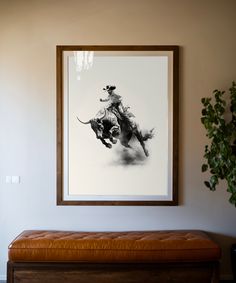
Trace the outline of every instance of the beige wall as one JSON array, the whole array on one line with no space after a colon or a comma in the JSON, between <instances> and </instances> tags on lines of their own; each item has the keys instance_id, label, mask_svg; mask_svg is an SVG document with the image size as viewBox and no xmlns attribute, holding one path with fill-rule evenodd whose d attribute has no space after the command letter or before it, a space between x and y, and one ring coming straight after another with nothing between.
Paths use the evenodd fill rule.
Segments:
<instances>
[{"instance_id":1,"label":"beige wall","mask_svg":"<svg viewBox=\"0 0 236 283\"><path fill-rule=\"evenodd\" d=\"M207 142L204 130L200 123L201 97L210 95L215 88L227 89L232 80L236 80L236 39L235 35L236 19L235 14L236 0L77 0L0 0L0 127L1 131L0 146L0 249L0 279L4 277L7 257L7 246L11 239L23 229L33 229L116 230L177 229L202 229L210 232L223 248L223 255L221 276L225 278L231 275L229 260L229 248L231 243L236 241L235 208L228 203L228 196L222 183L214 194L203 187L204 176L200 171L204 146ZM179 184L180 206L174 207L56 207L56 153L55 70L55 46L59 44L132 44L172 44L181 46L180 59L180 109ZM5 175L20 175L22 180L20 185L10 185L5 183Z\"/></svg>"}]
</instances>

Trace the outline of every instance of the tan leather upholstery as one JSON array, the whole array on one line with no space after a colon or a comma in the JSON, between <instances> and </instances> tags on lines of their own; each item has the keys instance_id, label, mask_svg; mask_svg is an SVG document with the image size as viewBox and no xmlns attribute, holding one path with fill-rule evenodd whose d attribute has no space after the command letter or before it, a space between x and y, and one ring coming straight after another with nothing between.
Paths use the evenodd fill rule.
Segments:
<instances>
[{"instance_id":1,"label":"tan leather upholstery","mask_svg":"<svg viewBox=\"0 0 236 283\"><path fill-rule=\"evenodd\" d=\"M210 239L205 233L198 231L159 231L137 232L80 232L58 231L37 231L25 231L18 236L9 246L9 260L14 261L62 261L91 262L101 263L118 262L173 262L180 261L184 262L193 261L214 261L220 258L220 247Z\"/></svg>"}]
</instances>

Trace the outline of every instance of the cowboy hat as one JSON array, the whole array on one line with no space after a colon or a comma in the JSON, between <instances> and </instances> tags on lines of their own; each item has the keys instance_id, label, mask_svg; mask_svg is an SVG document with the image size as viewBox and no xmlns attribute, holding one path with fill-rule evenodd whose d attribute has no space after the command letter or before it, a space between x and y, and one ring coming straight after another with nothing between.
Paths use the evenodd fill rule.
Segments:
<instances>
[{"instance_id":1,"label":"cowboy hat","mask_svg":"<svg viewBox=\"0 0 236 283\"><path fill-rule=\"evenodd\" d=\"M104 87L103 90L108 91L115 90L116 88L116 86L111 85L107 85L105 89Z\"/></svg>"}]
</instances>

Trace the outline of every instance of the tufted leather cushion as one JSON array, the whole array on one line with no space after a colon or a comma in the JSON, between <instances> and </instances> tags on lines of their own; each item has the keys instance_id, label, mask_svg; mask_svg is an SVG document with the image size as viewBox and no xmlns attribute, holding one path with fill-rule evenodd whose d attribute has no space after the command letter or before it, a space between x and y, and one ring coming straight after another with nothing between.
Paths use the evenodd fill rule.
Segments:
<instances>
[{"instance_id":1,"label":"tufted leather cushion","mask_svg":"<svg viewBox=\"0 0 236 283\"><path fill-rule=\"evenodd\" d=\"M220 247L210 239L204 232L196 231L160 231L138 232L80 232L58 231L35 231L25 231L18 236L9 246L9 260L16 261L63 261L92 262L100 263L117 262L172 262L181 261L185 262L192 261L214 261L220 258Z\"/></svg>"}]
</instances>

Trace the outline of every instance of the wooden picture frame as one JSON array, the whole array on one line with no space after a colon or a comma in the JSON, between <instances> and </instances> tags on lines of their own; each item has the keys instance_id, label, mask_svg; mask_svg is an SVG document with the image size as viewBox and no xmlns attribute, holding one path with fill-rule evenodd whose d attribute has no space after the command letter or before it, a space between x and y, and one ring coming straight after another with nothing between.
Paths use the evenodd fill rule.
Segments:
<instances>
[{"instance_id":1,"label":"wooden picture frame","mask_svg":"<svg viewBox=\"0 0 236 283\"><path fill-rule=\"evenodd\" d=\"M179 46L88 46L57 46L57 205L148 205L178 205L178 114L179 80Z\"/></svg>"}]
</instances>

